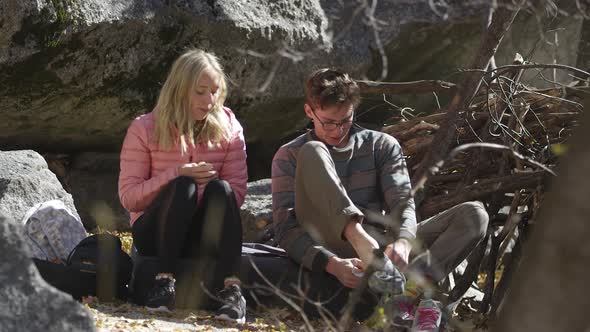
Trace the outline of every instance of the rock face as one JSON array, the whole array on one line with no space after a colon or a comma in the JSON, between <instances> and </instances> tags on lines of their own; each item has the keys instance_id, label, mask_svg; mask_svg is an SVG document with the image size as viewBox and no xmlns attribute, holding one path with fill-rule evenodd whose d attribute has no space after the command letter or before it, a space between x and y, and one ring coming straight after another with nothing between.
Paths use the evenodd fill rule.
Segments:
<instances>
[{"instance_id":1,"label":"rock face","mask_svg":"<svg viewBox=\"0 0 590 332\"><path fill-rule=\"evenodd\" d=\"M73 202L72 196L65 191L54 173L49 170L46 162L41 155L34 151L28 150L20 151L0 151L0 212L12 219L20 222L27 210L36 204L54 199L58 199L64 202L71 212L77 215L76 209Z\"/></svg>"},{"instance_id":2,"label":"rock face","mask_svg":"<svg viewBox=\"0 0 590 332\"><path fill-rule=\"evenodd\" d=\"M244 1L222 0L195 1L191 0L5 0L0 3L0 112L0 144L4 149L32 149L59 152L84 151L119 151L128 123L138 115L151 111L173 60L186 48L197 47L219 54L232 83L228 103L244 126L247 141L258 149L286 139L307 124L302 111L303 81L313 69L324 66L335 66L351 72L355 78L379 79L383 65L377 44L382 44L388 64L388 80L440 79L456 69L467 66L477 45L489 0L449 1L433 6L429 0L402 0L378 1L374 12L355 1L309 0L254 0ZM566 18L560 31L558 53L542 44L533 55L533 61L575 64L581 19ZM518 22L500 49L500 64L511 62L516 50L526 55L538 42L538 26L535 17L529 15ZM422 98L428 101L420 111L430 111L436 104L434 98ZM379 97L382 113L394 111Z\"/></svg>"},{"instance_id":3,"label":"rock face","mask_svg":"<svg viewBox=\"0 0 590 332\"><path fill-rule=\"evenodd\" d=\"M232 82L228 105L235 110L245 129L248 142L276 142L292 134L306 123L302 110L303 81L313 68L332 65L346 69L360 79L367 75L374 59L375 45L374 31L366 22L366 11L357 4L341 4L337 1L299 0L270 1L266 0L237 1L229 0L196 1L180 0L80 0L72 1L4 0L0 5L0 93L3 103L0 115L0 146L11 149L29 147L52 151L118 151L129 122L138 115L151 111L172 61L186 48L197 47L211 51L219 55ZM417 1L411 6L406 0L380 2L374 17L389 24L381 24L379 31L380 40L387 46L398 35L403 23L417 19L429 22L443 21L429 9L428 1ZM458 6L454 12L471 18L477 5Z\"/></svg>"},{"instance_id":4,"label":"rock face","mask_svg":"<svg viewBox=\"0 0 590 332\"><path fill-rule=\"evenodd\" d=\"M271 179L264 179L257 181L248 183L247 195L240 212L243 228L243 242L268 242L274 236L272 225L272 207L271 184Z\"/></svg>"},{"instance_id":5,"label":"rock face","mask_svg":"<svg viewBox=\"0 0 590 332\"><path fill-rule=\"evenodd\" d=\"M234 110L245 131L250 179L269 178L271 158L278 147L297 134L308 123L302 110L304 80L313 69L326 66L341 67L357 79L380 79L385 58L388 66L386 81L407 81L425 79L444 79L457 82L462 76L455 71L468 66L479 43L490 0L451 1L407 0L376 1L374 11L357 1L311 0L74 0L1 0L0 5L0 145L3 149L28 149L69 154L71 160L72 190L84 221L92 226L101 220L123 226L126 218L114 191L119 164L109 154L118 155L129 122L138 115L151 111L172 62L185 48L196 47L211 51L219 56L232 83L226 104ZM557 46L539 40L539 22L534 13L521 11L513 27L504 38L496 58L497 65L510 64L516 51L536 62L575 65L580 35L582 20L574 16L560 16L551 21L559 41ZM407 106L419 113L430 111L444 105L450 96L421 95L417 96L387 96L387 103L382 96L365 97L357 119L363 124L382 124L401 110L391 105ZM86 162L101 155L106 157L96 174ZM525 84L540 86L525 77ZM378 46L383 45L383 58ZM556 40L552 34L547 40Z\"/></svg>"},{"instance_id":6,"label":"rock face","mask_svg":"<svg viewBox=\"0 0 590 332\"><path fill-rule=\"evenodd\" d=\"M0 213L0 250L4 258L0 261L0 331L95 331L94 321L90 313L79 303L73 300L71 296L62 292L47 284L41 277L29 257L28 249L22 238L23 229L20 223Z\"/></svg>"},{"instance_id":7,"label":"rock face","mask_svg":"<svg viewBox=\"0 0 590 332\"><path fill-rule=\"evenodd\" d=\"M56 147L67 150L119 150L128 124L134 117L152 110L158 93L173 60L186 48L196 47L212 51L219 56L233 82L230 106L236 110L253 140L263 131L255 119L271 112L289 116L281 108L294 103L293 91L299 90L302 78L297 67L283 65L278 69L290 79L272 85L264 94L253 95L264 82L273 64L272 59L244 55L244 49L271 55L284 44L303 47L324 43L326 21L319 3L313 0L249 1L116 0L109 1L93 0L67 1L7 0L0 3L0 77L12 81L0 83L0 94L6 107L0 108L0 115L4 120L0 126L0 145L18 148L23 141L27 145L51 150ZM298 111L297 118L302 119Z\"/></svg>"}]
</instances>

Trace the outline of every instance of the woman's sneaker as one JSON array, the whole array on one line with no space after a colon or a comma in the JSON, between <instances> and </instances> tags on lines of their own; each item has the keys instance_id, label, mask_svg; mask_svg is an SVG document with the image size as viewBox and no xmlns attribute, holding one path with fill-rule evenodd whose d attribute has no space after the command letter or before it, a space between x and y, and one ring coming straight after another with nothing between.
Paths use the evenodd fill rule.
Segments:
<instances>
[{"instance_id":1,"label":"woman's sneaker","mask_svg":"<svg viewBox=\"0 0 590 332\"><path fill-rule=\"evenodd\" d=\"M246 301L241 292L240 286L236 284L231 284L220 291L217 295L217 300L221 302L222 306L215 312L215 318L225 320L232 321L241 324L245 324L246 310Z\"/></svg>"},{"instance_id":2,"label":"woman's sneaker","mask_svg":"<svg viewBox=\"0 0 590 332\"><path fill-rule=\"evenodd\" d=\"M174 309L175 295L175 281L173 278L163 277L155 279L154 285L147 295L146 308L151 311L163 311L168 312Z\"/></svg>"}]
</instances>

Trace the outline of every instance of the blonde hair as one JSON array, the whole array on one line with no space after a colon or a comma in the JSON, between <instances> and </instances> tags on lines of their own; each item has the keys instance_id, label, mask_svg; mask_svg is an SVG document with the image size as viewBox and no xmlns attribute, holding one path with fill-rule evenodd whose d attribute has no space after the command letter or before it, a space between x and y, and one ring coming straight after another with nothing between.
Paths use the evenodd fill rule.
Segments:
<instances>
[{"instance_id":1,"label":"blonde hair","mask_svg":"<svg viewBox=\"0 0 590 332\"><path fill-rule=\"evenodd\" d=\"M174 63L160 92L156 107L155 140L160 147L166 150L170 149L172 145L179 142L181 146L181 154L186 153L189 144L193 146L200 142L206 143L210 147L219 146L222 141L230 139L230 126L229 119L223 109L223 104L227 95L227 84L224 72L216 56L201 50L193 49L182 54ZM219 86L216 99L205 119L197 122L191 118L191 96L201 76L204 72L216 73L219 77Z\"/></svg>"}]
</instances>

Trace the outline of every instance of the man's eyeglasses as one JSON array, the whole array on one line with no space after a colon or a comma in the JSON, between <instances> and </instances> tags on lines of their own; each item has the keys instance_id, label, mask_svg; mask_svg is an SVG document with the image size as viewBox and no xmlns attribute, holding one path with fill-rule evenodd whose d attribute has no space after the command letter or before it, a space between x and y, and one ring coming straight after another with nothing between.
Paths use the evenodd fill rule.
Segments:
<instances>
[{"instance_id":1,"label":"man's eyeglasses","mask_svg":"<svg viewBox=\"0 0 590 332\"><path fill-rule=\"evenodd\" d=\"M320 119L312 108L310 108L312 113L315 117L320 123L323 129L327 131L332 131L337 129L341 127L344 128L348 128L352 125L354 118L354 111L351 115L351 116L341 121L337 122L327 121L325 122Z\"/></svg>"}]
</instances>

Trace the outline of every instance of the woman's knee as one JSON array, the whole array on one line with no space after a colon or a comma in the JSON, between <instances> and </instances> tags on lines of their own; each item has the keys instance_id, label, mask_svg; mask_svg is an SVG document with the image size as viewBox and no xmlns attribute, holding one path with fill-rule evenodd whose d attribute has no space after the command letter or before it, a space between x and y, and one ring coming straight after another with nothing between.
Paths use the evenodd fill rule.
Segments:
<instances>
[{"instance_id":1,"label":"woman's knee","mask_svg":"<svg viewBox=\"0 0 590 332\"><path fill-rule=\"evenodd\" d=\"M179 176L169 182L168 186L169 190L176 195L181 195L181 197L185 197L188 199L192 199L197 193L197 185L194 180L190 177L186 176Z\"/></svg>"},{"instance_id":2,"label":"woman's knee","mask_svg":"<svg viewBox=\"0 0 590 332\"><path fill-rule=\"evenodd\" d=\"M170 184L174 184L176 186L188 187L191 186L196 186L196 184L192 178L188 176L178 176L171 181Z\"/></svg>"},{"instance_id":3,"label":"woman's knee","mask_svg":"<svg viewBox=\"0 0 590 332\"><path fill-rule=\"evenodd\" d=\"M230 185L227 181L219 179L218 179L210 181L205 188L205 192L209 195L220 195L224 197L229 197L233 192L233 191Z\"/></svg>"}]
</instances>

